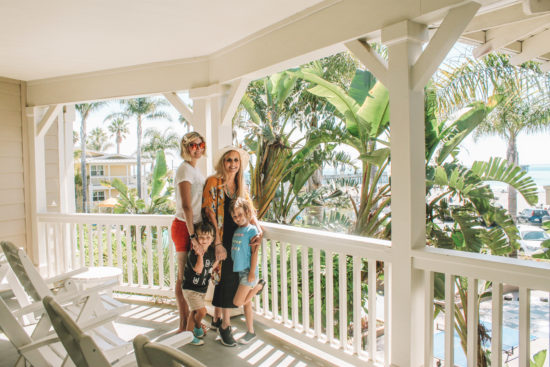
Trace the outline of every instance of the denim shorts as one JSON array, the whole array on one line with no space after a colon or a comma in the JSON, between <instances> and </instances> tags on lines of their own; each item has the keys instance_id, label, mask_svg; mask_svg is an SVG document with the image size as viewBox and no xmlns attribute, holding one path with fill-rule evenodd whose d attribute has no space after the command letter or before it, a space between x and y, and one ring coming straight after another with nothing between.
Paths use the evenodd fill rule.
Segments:
<instances>
[{"instance_id":1,"label":"denim shorts","mask_svg":"<svg viewBox=\"0 0 550 367\"><path fill-rule=\"evenodd\" d=\"M259 279L258 274L258 269L256 269L254 282L250 283L249 281L248 283L248 277L250 269L246 269L238 272L239 276L239 285L243 285L251 287L253 287L257 284Z\"/></svg>"}]
</instances>

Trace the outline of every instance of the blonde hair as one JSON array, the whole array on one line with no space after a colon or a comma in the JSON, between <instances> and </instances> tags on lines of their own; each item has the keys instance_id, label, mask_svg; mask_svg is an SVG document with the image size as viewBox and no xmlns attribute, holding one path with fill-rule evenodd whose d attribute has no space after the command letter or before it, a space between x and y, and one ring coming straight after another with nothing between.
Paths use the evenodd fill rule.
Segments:
<instances>
[{"instance_id":1,"label":"blonde hair","mask_svg":"<svg viewBox=\"0 0 550 367\"><path fill-rule=\"evenodd\" d=\"M216 165L216 173L217 177L221 178L224 182L227 181L227 176L224 163L226 157L232 152L236 152L239 156L239 160L240 164L239 169L235 177L236 191L237 197L245 197L246 190L244 180L244 172L245 168L242 163L242 158L238 150L229 150L220 158Z\"/></svg>"},{"instance_id":2,"label":"blonde hair","mask_svg":"<svg viewBox=\"0 0 550 367\"><path fill-rule=\"evenodd\" d=\"M231 214L232 212L232 215L237 208L242 208L248 219L250 221L255 214L255 210L251 202L245 198L243 197L239 197L231 201L230 210Z\"/></svg>"},{"instance_id":3,"label":"blonde hair","mask_svg":"<svg viewBox=\"0 0 550 367\"><path fill-rule=\"evenodd\" d=\"M185 161L189 161L193 159L189 153L189 144L194 140L198 138L200 138L205 144L205 139L197 132L193 131L193 132L186 133L182 138L180 142L180 155ZM205 148L203 152L204 156L206 153L206 145Z\"/></svg>"}]
</instances>

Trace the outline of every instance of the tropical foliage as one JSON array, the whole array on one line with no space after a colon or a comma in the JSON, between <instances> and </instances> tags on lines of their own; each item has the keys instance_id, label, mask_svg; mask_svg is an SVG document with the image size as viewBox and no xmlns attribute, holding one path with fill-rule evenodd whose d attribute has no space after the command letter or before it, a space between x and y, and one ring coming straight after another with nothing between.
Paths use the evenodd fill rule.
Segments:
<instances>
[{"instance_id":1,"label":"tropical foliage","mask_svg":"<svg viewBox=\"0 0 550 367\"><path fill-rule=\"evenodd\" d=\"M120 154L120 146L122 142L126 137L129 133L128 122L122 117L112 117L104 119L106 122L110 121L110 124L108 126L108 130L111 134L112 137L115 137L116 145L116 150L117 154Z\"/></svg>"},{"instance_id":2,"label":"tropical foliage","mask_svg":"<svg viewBox=\"0 0 550 367\"><path fill-rule=\"evenodd\" d=\"M145 155L153 159L159 151L163 151L166 153L170 154L173 152L178 151L179 147L179 137L177 133L173 130L169 128L162 132L154 128L150 128L145 131L144 135L145 143L142 149Z\"/></svg>"},{"instance_id":3,"label":"tropical foliage","mask_svg":"<svg viewBox=\"0 0 550 367\"><path fill-rule=\"evenodd\" d=\"M112 147L112 143L109 142L109 136L101 127L97 127L92 130L87 138L87 147L91 150L99 152L103 152Z\"/></svg>"}]
</instances>

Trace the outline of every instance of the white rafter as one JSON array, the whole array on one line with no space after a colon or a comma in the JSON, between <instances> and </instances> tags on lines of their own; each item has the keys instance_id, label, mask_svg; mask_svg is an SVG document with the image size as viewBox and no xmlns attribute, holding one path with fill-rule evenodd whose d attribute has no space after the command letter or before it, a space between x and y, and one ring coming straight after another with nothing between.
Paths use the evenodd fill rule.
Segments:
<instances>
[{"instance_id":1,"label":"white rafter","mask_svg":"<svg viewBox=\"0 0 550 367\"><path fill-rule=\"evenodd\" d=\"M359 40L355 40L345 43L345 45L349 51L353 53L376 77L383 84L387 85L387 70L388 68L387 61L382 58L376 51L372 49L368 43Z\"/></svg>"},{"instance_id":2,"label":"white rafter","mask_svg":"<svg viewBox=\"0 0 550 367\"><path fill-rule=\"evenodd\" d=\"M550 11L550 0L523 0L523 9L526 14L532 14L548 12Z\"/></svg>"},{"instance_id":3,"label":"white rafter","mask_svg":"<svg viewBox=\"0 0 550 367\"><path fill-rule=\"evenodd\" d=\"M484 56L489 53L497 50L517 40L522 39L547 27L550 23L550 15L548 15L535 19L531 19L487 31L486 43L475 48L472 54L477 58Z\"/></svg>"},{"instance_id":4,"label":"white rafter","mask_svg":"<svg viewBox=\"0 0 550 367\"><path fill-rule=\"evenodd\" d=\"M182 116L191 124L193 124L193 112L183 101L175 92L171 92L169 93L163 93L164 96Z\"/></svg>"},{"instance_id":5,"label":"white rafter","mask_svg":"<svg viewBox=\"0 0 550 367\"><path fill-rule=\"evenodd\" d=\"M470 21L476 13L480 6L478 3L472 2L450 10L427 46L414 65L412 72L411 81L412 87L415 89L423 88L446 56Z\"/></svg>"},{"instance_id":6,"label":"white rafter","mask_svg":"<svg viewBox=\"0 0 550 367\"><path fill-rule=\"evenodd\" d=\"M249 84L249 79L242 78L237 80L232 83L225 100L222 108L221 117L221 125L231 126L232 119L243 96Z\"/></svg>"},{"instance_id":7,"label":"white rafter","mask_svg":"<svg viewBox=\"0 0 550 367\"><path fill-rule=\"evenodd\" d=\"M513 65L518 65L549 52L550 52L550 29L546 29L546 30L531 37L523 41L522 46L522 52L519 54L513 56L510 60Z\"/></svg>"},{"instance_id":8,"label":"white rafter","mask_svg":"<svg viewBox=\"0 0 550 367\"><path fill-rule=\"evenodd\" d=\"M55 105L50 105L48 109L37 126L36 132L36 136L40 138L44 137L45 134L52 124L55 119L58 115L61 109L62 105L60 103Z\"/></svg>"},{"instance_id":9,"label":"white rafter","mask_svg":"<svg viewBox=\"0 0 550 367\"><path fill-rule=\"evenodd\" d=\"M513 5L477 15L470 23L467 27L464 32L466 34L479 31L486 31L490 29L497 28L502 26L509 25L529 19L535 19L543 15L526 15L523 11L522 4L513 4Z\"/></svg>"}]
</instances>

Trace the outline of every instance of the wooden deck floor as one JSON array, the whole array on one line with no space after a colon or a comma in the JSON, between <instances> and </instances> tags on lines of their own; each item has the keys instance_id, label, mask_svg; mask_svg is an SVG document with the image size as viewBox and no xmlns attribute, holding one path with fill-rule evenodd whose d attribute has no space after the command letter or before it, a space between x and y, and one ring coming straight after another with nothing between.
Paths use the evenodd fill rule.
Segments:
<instances>
[{"instance_id":1,"label":"wooden deck floor","mask_svg":"<svg viewBox=\"0 0 550 367\"><path fill-rule=\"evenodd\" d=\"M225 367L242 366L280 367L289 366L297 367L312 366L336 366L326 361L322 360L312 353L306 352L270 333L268 327L256 321L255 326L258 337L248 345L239 345L235 347L226 347L222 345L216 332L209 330L204 339L206 343L202 346L194 346L190 345L184 346L182 350L209 366L221 366ZM137 334L145 334L151 338L157 337L166 333L173 333L177 324L177 315L173 307L167 306L154 306L143 304L132 304L132 308L117 321L116 328L120 336L126 340L132 340ZM0 335L0 367L9 367L13 366L18 357L17 352L1 332ZM246 331L244 321L240 315L232 319L235 338L240 337ZM207 317L205 321L209 322L211 318Z\"/></svg>"}]
</instances>

